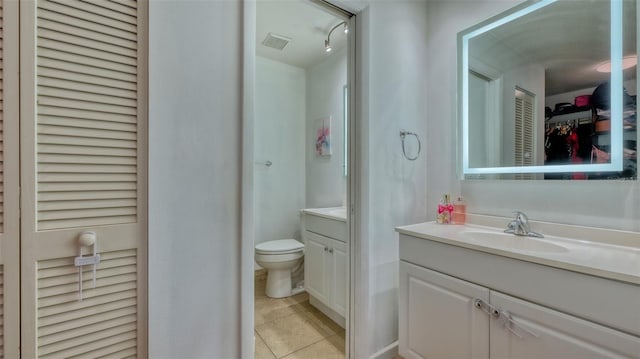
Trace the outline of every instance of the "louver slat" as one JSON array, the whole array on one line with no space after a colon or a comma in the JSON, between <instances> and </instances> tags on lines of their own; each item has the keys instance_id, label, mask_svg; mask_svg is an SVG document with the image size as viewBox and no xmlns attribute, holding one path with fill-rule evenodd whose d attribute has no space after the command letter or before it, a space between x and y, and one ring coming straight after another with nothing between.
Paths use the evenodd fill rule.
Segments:
<instances>
[{"instance_id":1,"label":"louver slat","mask_svg":"<svg viewBox=\"0 0 640 359\"><path fill-rule=\"evenodd\" d=\"M38 4L37 99L38 106L37 145L38 200L37 205L38 230L46 230L137 222L137 178L137 26L136 9L124 4L105 1L83 1L39 0Z\"/></svg>"},{"instance_id":2,"label":"louver slat","mask_svg":"<svg viewBox=\"0 0 640 359\"><path fill-rule=\"evenodd\" d=\"M99 0L93 4L91 1L76 1L72 2L63 0L51 0L51 2L65 5L69 7L108 18L118 20L135 25L137 25L137 19L135 10L128 15L116 10L109 9L108 2L103 0Z\"/></svg>"},{"instance_id":3,"label":"louver slat","mask_svg":"<svg viewBox=\"0 0 640 359\"><path fill-rule=\"evenodd\" d=\"M38 18L38 34L45 30L51 31L53 34L46 38L63 40L65 36L71 36L90 40L94 43L88 47L93 48L100 48L100 46L106 46L111 45L121 47L123 51L126 50L136 51L137 46L136 42L96 31L85 29L64 23L48 20L46 17ZM57 35L59 32L60 36Z\"/></svg>"},{"instance_id":4,"label":"louver slat","mask_svg":"<svg viewBox=\"0 0 640 359\"><path fill-rule=\"evenodd\" d=\"M83 0L83 2L96 5L108 9L125 14L136 16L137 12L137 6L135 1L116 1L94 0Z\"/></svg>"},{"instance_id":5,"label":"louver slat","mask_svg":"<svg viewBox=\"0 0 640 359\"><path fill-rule=\"evenodd\" d=\"M67 258L47 260L38 262L38 358L52 358L80 356L87 357L96 357L133 349L129 355L135 355L137 322L136 250L121 251L104 253L103 261L98 265L96 287L91 289L91 270L85 269L83 300L78 302L77 272L73 271L73 258Z\"/></svg>"},{"instance_id":6,"label":"louver slat","mask_svg":"<svg viewBox=\"0 0 640 359\"><path fill-rule=\"evenodd\" d=\"M66 1L47 0L38 2L41 9L46 9L56 13L60 13L72 17L85 20L94 24L98 24L110 27L116 32L123 31L127 31L134 34L134 41L137 30L135 17L117 16L119 18L114 19L114 12L94 7L89 4L83 3L79 1Z\"/></svg>"},{"instance_id":7,"label":"louver slat","mask_svg":"<svg viewBox=\"0 0 640 359\"><path fill-rule=\"evenodd\" d=\"M59 5L47 0L40 0L38 3L38 18L45 19L62 24L72 24L73 27L81 30L104 34L110 36L128 40L135 43L137 39L135 26L129 24L124 22L115 20L107 21L107 17L92 16L85 12L84 18L80 16L72 16L70 13L74 12L73 8L66 5ZM134 27L132 32L131 27Z\"/></svg>"}]
</instances>

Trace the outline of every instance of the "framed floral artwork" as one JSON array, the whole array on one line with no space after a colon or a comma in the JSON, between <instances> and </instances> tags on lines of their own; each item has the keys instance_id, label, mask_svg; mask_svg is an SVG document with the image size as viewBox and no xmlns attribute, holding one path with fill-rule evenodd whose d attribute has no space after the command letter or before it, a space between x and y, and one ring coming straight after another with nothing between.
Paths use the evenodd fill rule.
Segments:
<instances>
[{"instance_id":1,"label":"framed floral artwork","mask_svg":"<svg viewBox=\"0 0 640 359\"><path fill-rule=\"evenodd\" d=\"M329 156L332 154L331 137L331 116L322 118L315 120L314 124L315 132L315 151L316 155L321 156Z\"/></svg>"}]
</instances>

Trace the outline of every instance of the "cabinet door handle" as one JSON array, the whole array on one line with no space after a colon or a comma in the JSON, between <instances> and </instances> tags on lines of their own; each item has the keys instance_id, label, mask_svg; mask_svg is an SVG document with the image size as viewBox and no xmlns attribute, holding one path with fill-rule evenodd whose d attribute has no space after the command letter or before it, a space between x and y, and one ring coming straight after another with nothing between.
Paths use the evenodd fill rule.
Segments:
<instances>
[{"instance_id":1,"label":"cabinet door handle","mask_svg":"<svg viewBox=\"0 0 640 359\"><path fill-rule=\"evenodd\" d=\"M532 331L519 324L512 319L511 314L507 311L499 311L499 315L497 318L498 322L505 328L513 334L519 338L523 340L524 334L528 334L537 338L540 336Z\"/></svg>"},{"instance_id":2,"label":"cabinet door handle","mask_svg":"<svg viewBox=\"0 0 640 359\"><path fill-rule=\"evenodd\" d=\"M474 307L475 307L481 310L487 314L497 319L500 315L500 311L485 301L479 298L475 298L473 302Z\"/></svg>"},{"instance_id":3,"label":"cabinet door handle","mask_svg":"<svg viewBox=\"0 0 640 359\"><path fill-rule=\"evenodd\" d=\"M330 254L333 254L334 251L333 248L330 248L329 251Z\"/></svg>"},{"instance_id":4,"label":"cabinet door handle","mask_svg":"<svg viewBox=\"0 0 640 359\"><path fill-rule=\"evenodd\" d=\"M325 253L326 252L328 251L328 247L325 246L324 249Z\"/></svg>"}]
</instances>

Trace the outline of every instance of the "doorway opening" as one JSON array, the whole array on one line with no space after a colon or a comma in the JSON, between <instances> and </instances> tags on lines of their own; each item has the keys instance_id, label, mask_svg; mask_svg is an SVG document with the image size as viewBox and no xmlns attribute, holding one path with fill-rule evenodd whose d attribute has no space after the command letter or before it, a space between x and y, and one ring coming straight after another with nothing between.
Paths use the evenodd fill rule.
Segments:
<instances>
[{"instance_id":1,"label":"doorway opening","mask_svg":"<svg viewBox=\"0 0 640 359\"><path fill-rule=\"evenodd\" d=\"M349 107L353 36L351 16L321 2L264 0L255 3L255 20L252 117L250 135L251 161L251 227L254 248L253 297L255 358L293 358L314 355L324 357L347 357L349 319L350 269L349 176Z\"/></svg>"}]
</instances>

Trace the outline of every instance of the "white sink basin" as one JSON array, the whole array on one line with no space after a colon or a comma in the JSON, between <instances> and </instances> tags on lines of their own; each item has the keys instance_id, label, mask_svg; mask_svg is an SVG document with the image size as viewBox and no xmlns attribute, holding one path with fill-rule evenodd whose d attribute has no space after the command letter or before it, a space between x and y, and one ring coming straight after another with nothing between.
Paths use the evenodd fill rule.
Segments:
<instances>
[{"instance_id":1,"label":"white sink basin","mask_svg":"<svg viewBox=\"0 0 640 359\"><path fill-rule=\"evenodd\" d=\"M480 244L490 246L496 248L503 248L508 250L512 250L528 252L541 252L552 253L567 252L568 249L560 245L536 238L531 237L519 236L512 234L500 232L479 231L471 230L460 233L468 240Z\"/></svg>"}]
</instances>

